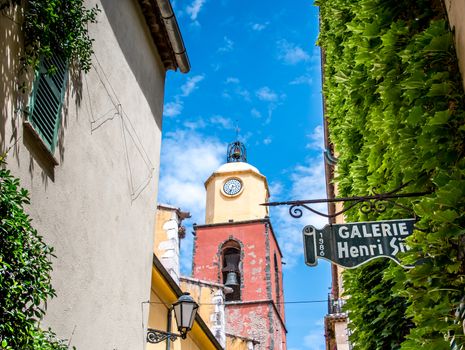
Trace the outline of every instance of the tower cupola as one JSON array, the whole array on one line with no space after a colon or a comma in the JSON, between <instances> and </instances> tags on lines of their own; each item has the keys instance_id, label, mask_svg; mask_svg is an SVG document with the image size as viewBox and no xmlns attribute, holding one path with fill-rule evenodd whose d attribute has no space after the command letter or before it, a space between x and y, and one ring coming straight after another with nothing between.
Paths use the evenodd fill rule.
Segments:
<instances>
[{"instance_id":1,"label":"tower cupola","mask_svg":"<svg viewBox=\"0 0 465 350\"><path fill-rule=\"evenodd\" d=\"M238 221L262 219L269 215L268 207L259 205L269 200L269 194L266 177L261 174L257 168L246 162L247 158L245 145L239 141L235 141L228 145L227 156L227 163L223 164L206 180L205 185L207 195L206 206L206 223L211 224Z\"/></svg>"}]
</instances>

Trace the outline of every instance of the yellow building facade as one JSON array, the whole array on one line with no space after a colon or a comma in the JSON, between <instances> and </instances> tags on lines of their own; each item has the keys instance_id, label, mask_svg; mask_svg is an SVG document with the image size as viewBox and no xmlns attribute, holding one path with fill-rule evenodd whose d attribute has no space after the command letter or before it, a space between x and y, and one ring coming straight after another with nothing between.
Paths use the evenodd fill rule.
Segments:
<instances>
[{"instance_id":1,"label":"yellow building facade","mask_svg":"<svg viewBox=\"0 0 465 350\"><path fill-rule=\"evenodd\" d=\"M174 281L155 255L154 256L151 284L152 283L148 321L147 328L149 328L177 333L176 322L173 315L170 330L167 329L168 321L168 314L170 312L170 307L184 292ZM223 349L211 332L199 313L198 313L194 322L193 328L187 335L186 339L179 338L174 341L166 340L156 344L147 343L146 350L165 350L168 348L174 350L218 350ZM171 343L167 348L167 342Z\"/></svg>"},{"instance_id":2,"label":"yellow building facade","mask_svg":"<svg viewBox=\"0 0 465 350\"><path fill-rule=\"evenodd\" d=\"M177 208L166 205L158 205L156 215L156 223L154 231L153 264L152 268L150 301L148 303L148 322L145 328L175 333L179 333L177 329L175 317L171 314L171 327L168 326L171 306L185 292L192 292L191 288L186 287L184 283L180 284L179 267L179 238L183 237L184 229L181 224L184 218L189 217L189 213L183 212ZM206 293L199 293L199 295L191 295L200 306L191 331L187 333L186 339L179 338L175 341L165 340L156 344L147 342L146 349L151 350L218 350L224 348L217 340L204 320L207 311L202 307L203 301L201 296Z\"/></svg>"}]
</instances>

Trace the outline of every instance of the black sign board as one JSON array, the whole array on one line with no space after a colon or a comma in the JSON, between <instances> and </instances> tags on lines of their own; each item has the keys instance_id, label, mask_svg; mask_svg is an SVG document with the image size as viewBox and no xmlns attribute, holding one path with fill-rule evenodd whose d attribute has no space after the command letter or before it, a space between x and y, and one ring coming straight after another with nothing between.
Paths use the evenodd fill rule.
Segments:
<instances>
[{"instance_id":1,"label":"black sign board","mask_svg":"<svg viewBox=\"0 0 465 350\"><path fill-rule=\"evenodd\" d=\"M343 267L348 268L354 268L372 259L379 257L388 257L399 263L395 256L398 252L402 252L408 249L404 243L404 239L413 233L415 219L404 219L400 220L395 220L351 223L326 225L323 229L319 230L312 226L306 226L303 231L305 259L308 266L317 266L317 258L323 258Z\"/></svg>"}]
</instances>

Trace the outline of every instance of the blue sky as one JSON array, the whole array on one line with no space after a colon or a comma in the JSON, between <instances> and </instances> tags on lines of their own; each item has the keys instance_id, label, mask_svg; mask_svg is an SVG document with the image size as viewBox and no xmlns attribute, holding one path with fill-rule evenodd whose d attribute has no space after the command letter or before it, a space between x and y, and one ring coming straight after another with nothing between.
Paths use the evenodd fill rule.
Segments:
<instances>
[{"instance_id":1,"label":"blue sky","mask_svg":"<svg viewBox=\"0 0 465 350\"><path fill-rule=\"evenodd\" d=\"M159 190L159 202L170 204L191 212L192 218L185 221L189 233L182 243L182 272L190 275L192 243L191 227L193 223L204 224L205 193L203 183L213 171L226 161L226 145L236 139L236 125L240 128L239 139L247 146L248 162L257 167L268 179L272 201L318 198L325 198L324 173L322 154L323 146L320 58L319 48L315 46L318 29L318 8L309 0L278 1L202 0L173 1L173 5L192 66L190 73L169 72L167 78L164 110L162 156ZM328 262L320 261L318 267L307 267L303 261L302 228L309 223L322 228L327 220L307 213L301 220L292 219L286 208L272 208L271 219L286 262L284 269L285 302L325 300L330 287L330 270ZM324 350L323 318L326 312L326 302L314 303L286 303L286 316L289 350Z\"/></svg>"}]
</instances>

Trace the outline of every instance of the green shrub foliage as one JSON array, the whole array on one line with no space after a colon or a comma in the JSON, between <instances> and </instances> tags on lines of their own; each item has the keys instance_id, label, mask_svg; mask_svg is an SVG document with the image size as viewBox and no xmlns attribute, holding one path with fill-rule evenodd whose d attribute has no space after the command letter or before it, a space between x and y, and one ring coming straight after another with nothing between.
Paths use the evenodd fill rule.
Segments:
<instances>
[{"instance_id":1,"label":"green shrub foliage","mask_svg":"<svg viewBox=\"0 0 465 350\"><path fill-rule=\"evenodd\" d=\"M19 180L13 177L8 169L0 168L0 175L0 333L0 349L13 350L27 350L31 349L44 350L64 350L68 348L64 343L55 339L55 334L50 330L46 331L39 329L39 322L45 314L44 306L48 298L54 297L55 293L52 287L50 274L52 270L51 258L53 249L44 243L43 239L31 225L30 219L24 210L24 205L29 203L28 192L20 187ZM4 164L0 157L0 165Z\"/></svg>"},{"instance_id":2,"label":"green shrub foliage","mask_svg":"<svg viewBox=\"0 0 465 350\"><path fill-rule=\"evenodd\" d=\"M93 40L89 36L87 27L89 23L95 23L99 10L97 6L87 10L84 5L84 0L0 0L0 10L8 6L16 6L22 10L23 18L21 29L24 37L24 52L21 58L24 68L31 67L34 71L38 66L42 57L50 58L55 54L59 54L68 61L87 73L91 67L92 44Z\"/></svg>"},{"instance_id":3,"label":"green shrub foliage","mask_svg":"<svg viewBox=\"0 0 465 350\"><path fill-rule=\"evenodd\" d=\"M321 30L319 43L324 53L324 92L330 137L338 157L336 181L340 196L348 196L372 194L374 187L378 193L391 191L403 184L408 184L402 192L432 191L430 195L414 199L399 199L398 203L413 209L413 213L399 207L391 207L382 214L363 214L355 210L350 210L346 220L352 221L406 218L415 214L419 219L414 235L407 241L411 249L402 258L404 265L415 265L409 270L392 263L380 260L344 273L344 286L346 294L350 296L347 304L352 332L351 339L355 349L415 349L432 350L451 349L449 342L453 335L458 347L464 344L463 330L454 312L465 293L465 100L452 37L440 2L423 0L318 0L321 17Z\"/></svg>"}]
</instances>

